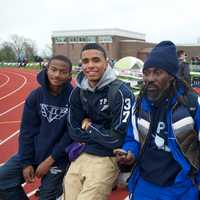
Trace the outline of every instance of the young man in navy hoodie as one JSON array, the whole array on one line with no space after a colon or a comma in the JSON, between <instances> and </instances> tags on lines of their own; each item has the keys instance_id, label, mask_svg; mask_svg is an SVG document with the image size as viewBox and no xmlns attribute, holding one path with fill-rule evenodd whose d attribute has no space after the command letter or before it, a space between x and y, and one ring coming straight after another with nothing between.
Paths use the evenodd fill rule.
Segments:
<instances>
[{"instance_id":1,"label":"young man in navy hoodie","mask_svg":"<svg viewBox=\"0 0 200 200\"><path fill-rule=\"evenodd\" d=\"M113 187L118 175L119 171L116 160L113 153L113 149L121 146L125 135L130 113L131 105L133 104L134 98L126 84L121 84L112 99L108 97L110 93L115 88L114 84L117 78L112 68L108 65L107 58L105 51L98 43L91 43L84 46L81 52L82 70L77 78L78 87L74 89L70 98L69 125L69 134L75 141L81 143L84 147L81 154L71 164L64 181L65 187L64 195L66 200L106 200Z\"/></svg>"},{"instance_id":2,"label":"young man in navy hoodie","mask_svg":"<svg viewBox=\"0 0 200 200\"><path fill-rule=\"evenodd\" d=\"M69 163L64 150L72 141L68 135L67 124L68 100L72 90L72 85L70 85L72 65L70 60L64 56L58 55L51 58L46 69L45 69L38 74L37 79L41 86L31 92L27 98L25 103L20 130L19 141L19 148L18 153L7 161L0 169L0 200L26 200L28 199L21 185L23 182L30 183L34 182L35 177L41 178L41 184L39 194L40 200L56 200L62 195L62 183L64 174Z\"/></svg>"}]
</instances>

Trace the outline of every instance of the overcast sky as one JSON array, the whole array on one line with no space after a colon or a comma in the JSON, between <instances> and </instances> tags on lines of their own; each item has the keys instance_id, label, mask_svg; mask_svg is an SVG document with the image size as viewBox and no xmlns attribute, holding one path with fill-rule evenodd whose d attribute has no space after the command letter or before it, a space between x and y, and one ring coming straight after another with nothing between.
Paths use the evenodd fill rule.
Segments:
<instances>
[{"instance_id":1,"label":"overcast sky","mask_svg":"<svg viewBox=\"0 0 200 200\"><path fill-rule=\"evenodd\" d=\"M118 28L142 33L146 33L146 40L150 42L157 42L168 39L176 43L196 43L198 38L200 38L200 0L0 0L1 11L0 14L0 41L8 40L10 35L15 34L29 38L35 41L39 49L43 49L46 44L51 43L51 37L52 31L63 30L114 28Z\"/></svg>"}]
</instances>

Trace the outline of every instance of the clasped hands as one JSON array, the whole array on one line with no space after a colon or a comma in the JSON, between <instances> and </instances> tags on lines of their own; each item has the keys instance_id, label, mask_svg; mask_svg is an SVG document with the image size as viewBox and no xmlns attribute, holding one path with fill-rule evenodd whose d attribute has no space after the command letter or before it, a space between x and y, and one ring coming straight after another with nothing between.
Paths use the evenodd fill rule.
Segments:
<instances>
[{"instance_id":1,"label":"clasped hands","mask_svg":"<svg viewBox=\"0 0 200 200\"><path fill-rule=\"evenodd\" d=\"M54 162L54 160L50 155L49 157L39 164L37 168L36 169L36 170L33 169L35 168L31 165L26 166L23 170L23 176L25 180L25 182L29 183L33 183L35 179L35 177L40 178L41 178L45 175L47 174Z\"/></svg>"},{"instance_id":2,"label":"clasped hands","mask_svg":"<svg viewBox=\"0 0 200 200\"><path fill-rule=\"evenodd\" d=\"M121 149L114 149L113 152L116 156L118 162L121 164L131 165L132 164L135 162L135 157L131 152L131 151L126 152L125 150ZM87 130L89 128L92 123L90 119L88 118L84 118L82 121L81 125L81 129L83 130Z\"/></svg>"}]
</instances>

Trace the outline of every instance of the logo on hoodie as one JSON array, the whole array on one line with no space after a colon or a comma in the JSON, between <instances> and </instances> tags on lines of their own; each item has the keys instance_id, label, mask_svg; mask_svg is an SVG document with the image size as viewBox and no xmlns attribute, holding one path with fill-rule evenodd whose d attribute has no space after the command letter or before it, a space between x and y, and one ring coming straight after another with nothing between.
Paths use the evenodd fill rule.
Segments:
<instances>
[{"instance_id":1,"label":"logo on hoodie","mask_svg":"<svg viewBox=\"0 0 200 200\"><path fill-rule=\"evenodd\" d=\"M104 111L104 110L108 109L109 105L108 104L108 99L107 98L103 98L98 101L101 103L99 103L101 106L101 110L99 111Z\"/></svg>"},{"instance_id":2,"label":"logo on hoodie","mask_svg":"<svg viewBox=\"0 0 200 200\"><path fill-rule=\"evenodd\" d=\"M48 121L50 123L55 120L59 120L67 114L68 110L68 105L65 107L59 107L51 105L44 104L40 104L41 108L41 112L43 117L45 117Z\"/></svg>"}]
</instances>

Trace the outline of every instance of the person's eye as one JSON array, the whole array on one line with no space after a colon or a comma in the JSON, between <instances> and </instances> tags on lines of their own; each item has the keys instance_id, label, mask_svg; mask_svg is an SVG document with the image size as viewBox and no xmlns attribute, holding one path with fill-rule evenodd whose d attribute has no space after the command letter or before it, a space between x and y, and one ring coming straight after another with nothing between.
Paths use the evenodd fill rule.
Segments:
<instances>
[{"instance_id":1,"label":"person's eye","mask_svg":"<svg viewBox=\"0 0 200 200\"><path fill-rule=\"evenodd\" d=\"M83 59L81 62L83 63L81 64L87 64L88 62L88 60L87 59Z\"/></svg>"},{"instance_id":2,"label":"person's eye","mask_svg":"<svg viewBox=\"0 0 200 200\"><path fill-rule=\"evenodd\" d=\"M160 70L156 70L156 74L159 75L163 74L162 73L162 71Z\"/></svg>"},{"instance_id":3,"label":"person's eye","mask_svg":"<svg viewBox=\"0 0 200 200\"><path fill-rule=\"evenodd\" d=\"M62 71L61 74L65 76L69 75L68 74L68 72L66 71Z\"/></svg>"},{"instance_id":4,"label":"person's eye","mask_svg":"<svg viewBox=\"0 0 200 200\"><path fill-rule=\"evenodd\" d=\"M95 58L94 57L93 62L96 62L94 63L100 62L100 59L99 58Z\"/></svg>"},{"instance_id":5,"label":"person's eye","mask_svg":"<svg viewBox=\"0 0 200 200\"><path fill-rule=\"evenodd\" d=\"M149 74L148 71L143 71L143 75L146 76Z\"/></svg>"},{"instance_id":6,"label":"person's eye","mask_svg":"<svg viewBox=\"0 0 200 200\"><path fill-rule=\"evenodd\" d=\"M57 71L55 70L57 69L52 67L49 69L53 72Z\"/></svg>"}]
</instances>

